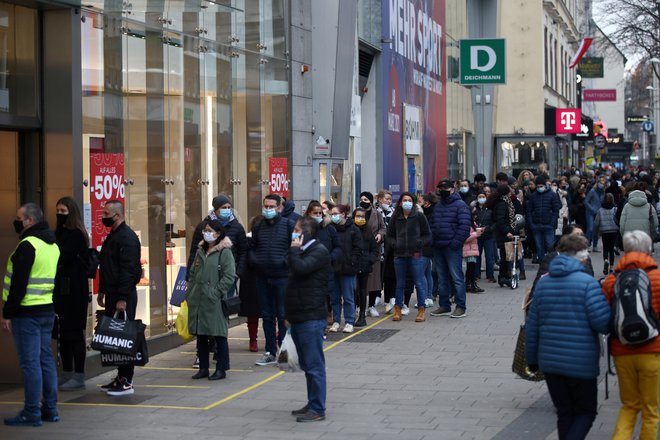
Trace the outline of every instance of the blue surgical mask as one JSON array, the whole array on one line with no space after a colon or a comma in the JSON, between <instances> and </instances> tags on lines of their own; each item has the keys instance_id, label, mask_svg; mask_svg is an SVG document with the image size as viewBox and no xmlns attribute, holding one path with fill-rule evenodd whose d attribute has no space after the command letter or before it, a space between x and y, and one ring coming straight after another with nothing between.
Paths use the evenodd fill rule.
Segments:
<instances>
[{"instance_id":1,"label":"blue surgical mask","mask_svg":"<svg viewBox=\"0 0 660 440\"><path fill-rule=\"evenodd\" d=\"M541 193L545 192L546 188L543 186L541 186L537 188L537 190L540 194Z\"/></svg>"},{"instance_id":2,"label":"blue surgical mask","mask_svg":"<svg viewBox=\"0 0 660 440\"><path fill-rule=\"evenodd\" d=\"M341 219L341 216L338 214L334 215L332 215L332 222L336 224L340 223Z\"/></svg>"},{"instance_id":3,"label":"blue surgical mask","mask_svg":"<svg viewBox=\"0 0 660 440\"><path fill-rule=\"evenodd\" d=\"M214 243L216 240L216 238L213 232L207 231L203 231L203 233L204 241L208 243Z\"/></svg>"},{"instance_id":4,"label":"blue surgical mask","mask_svg":"<svg viewBox=\"0 0 660 440\"><path fill-rule=\"evenodd\" d=\"M485 198L478 198L478 203L481 204L485 204L487 199Z\"/></svg>"},{"instance_id":5,"label":"blue surgical mask","mask_svg":"<svg viewBox=\"0 0 660 440\"><path fill-rule=\"evenodd\" d=\"M220 213L219 216L222 220L226 220L230 218L232 214L232 209L230 208L222 208L224 209L220 209Z\"/></svg>"},{"instance_id":6,"label":"blue surgical mask","mask_svg":"<svg viewBox=\"0 0 660 440\"><path fill-rule=\"evenodd\" d=\"M467 187L460 187L459 189L460 193L467 193L469 190L469 188Z\"/></svg>"},{"instance_id":7,"label":"blue surgical mask","mask_svg":"<svg viewBox=\"0 0 660 440\"><path fill-rule=\"evenodd\" d=\"M274 219L277 214L277 213L275 208L265 208L263 209L262 210L262 215L263 215L265 219Z\"/></svg>"},{"instance_id":8,"label":"blue surgical mask","mask_svg":"<svg viewBox=\"0 0 660 440\"><path fill-rule=\"evenodd\" d=\"M316 222L320 224L321 223L323 222L323 217L321 216L317 217L312 217Z\"/></svg>"},{"instance_id":9,"label":"blue surgical mask","mask_svg":"<svg viewBox=\"0 0 660 440\"><path fill-rule=\"evenodd\" d=\"M291 235L292 241L297 239L299 238L301 234L299 233L293 232Z\"/></svg>"},{"instance_id":10,"label":"blue surgical mask","mask_svg":"<svg viewBox=\"0 0 660 440\"><path fill-rule=\"evenodd\" d=\"M407 211L411 211L413 206L413 203L409 201L404 201L403 203L402 201L402 206L403 210Z\"/></svg>"}]
</instances>

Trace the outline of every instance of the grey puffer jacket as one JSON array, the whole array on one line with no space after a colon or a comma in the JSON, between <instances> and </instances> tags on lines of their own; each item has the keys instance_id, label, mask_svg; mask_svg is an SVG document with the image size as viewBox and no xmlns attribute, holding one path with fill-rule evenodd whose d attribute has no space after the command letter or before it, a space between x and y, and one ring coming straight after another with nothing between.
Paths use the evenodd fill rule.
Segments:
<instances>
[{"instance_id":1,"label":"grey puffer jacket","mask_svg":"<svg viewBox=\"0 0 660 440\"><path fill-rule=\"evenodd\" d=\"M623 208L620 220L620 231L622 235L635 230L640 230L648 233L651 229L655 230L658 226L658 218L656 210L648 202L646 193L638 190L634 190L629 194L628 201ZM651 217L651 225L649 222L649 217Z\"/></svg>"},{"instance_id":2,"label":"grey puffer jacket","mask_svg":"<svg viewBox=\"0 0 660 440\"><path fill-rule=\"evenodd\" d=\"M607 233L615 233L619 231L619 228L616 223L616 214L617 208L613 205L609 207L601 207L598 211L596 215L594 226L594 234L597 236Z\"/></svg>"}]
</instances>

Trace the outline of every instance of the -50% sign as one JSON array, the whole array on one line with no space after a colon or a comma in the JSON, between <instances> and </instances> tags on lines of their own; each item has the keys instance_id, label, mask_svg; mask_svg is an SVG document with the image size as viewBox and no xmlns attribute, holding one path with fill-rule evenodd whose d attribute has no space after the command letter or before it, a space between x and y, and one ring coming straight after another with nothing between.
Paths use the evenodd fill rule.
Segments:
<instances>
[{"instance_id":1,"label":"-50% sign","mask_svg":"<svg viewBox=\"0 0 660 440\"><path fill-rule=\"evenodd\" d=\"M270 190L271 192L289 198L289 190L288 167L287 158L270 158L269 162Z\"/></svg>"},{"instance_id":2,"label":"-50% sign","mask_svg":"<svg viewBox=\"0 0 660 440\"><path fill-rule=\"evenodd\" d=\"M123 199L125 195L125 189L122 176L116 174L112 175L107 174L105 175L98 175L94 176L94 184L92 188L94 197L98 200L109 200L113 198L119 199Z\"/></svg>"}]
</instances>

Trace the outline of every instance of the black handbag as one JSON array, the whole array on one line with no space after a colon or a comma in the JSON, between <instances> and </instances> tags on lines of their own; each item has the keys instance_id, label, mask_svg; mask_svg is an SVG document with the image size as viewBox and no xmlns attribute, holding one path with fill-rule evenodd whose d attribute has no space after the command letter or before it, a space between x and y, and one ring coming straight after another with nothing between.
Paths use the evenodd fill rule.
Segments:
<instances>
[{"instance_id":1,"label":"black handbag","mask_svg":"<svg viewBox=\"0 0 660 440\"><path fill-rule=\"evenodd\" d=\"M525 327L523 323L520 328L515 349L512 367L512 371L521 378L530 381L537 382L545 379L543 374L540 370L533 372L530 370L525 358Z\"/></svg>"},{"instance_id":2,"label":"black handbag","mask_svg":"<svg viewBox=\"0 0 660 440\"><path fill-rule=\"evenodd\" d=\"M113 352L101 351L100 355L101 361L103 367L137 366L145 366L149 361L148 347L146 342L145 333L146 325L142 324L138 332L137 350L135 355L127 355Z\"/></svg>"},{"instance_id":3,"label":"black handbag","mask_svg":"<svg viewBox=\"0 0 660 440\"><path fill-rule=\"evenodd\" d=\"M221 305L223 313L226 319L231 315L238 314L240 310L241 302L237 289L237 285L239 278L235 276L235 280L232 287L227 293L226 297L221 300ZM221 279L222 277L221 267L222 266L218 265L218 278Z\"/></svg>"},{"instance_id":4,"label":"black handbag","mask_svg":"<svg viewBox=\"0 0 660 440\"><path fill-rule=\"evenodd\" d=\"M91 345L92 350L117 353L133 356L137 353L139 340L138 336L141 329L144 334L142 327L144 325L141 320L128 320L124 311L124 319L118 319L118 312L112 317L102 315L95 329Z\"/></svg>"}]
</instances>

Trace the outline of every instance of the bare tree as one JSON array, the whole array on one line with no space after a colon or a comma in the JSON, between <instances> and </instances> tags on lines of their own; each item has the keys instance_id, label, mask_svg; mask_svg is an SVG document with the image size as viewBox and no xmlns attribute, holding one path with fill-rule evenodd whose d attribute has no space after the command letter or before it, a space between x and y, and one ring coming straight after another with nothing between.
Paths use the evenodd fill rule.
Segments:
<instances>
[{"instance_id":1,"label":"bare tree","mask_svg":"<svg viewBox=\"0 0 660 440\"><path fill-rule=\"evenodd\" d=\"M609 36L622 51L630 55L637 55L643 58L660 58L660 0L603 0L594 3L594 8L599 18L599 22L603 24L608 30Z\"/></svg>"}]
</instances>

